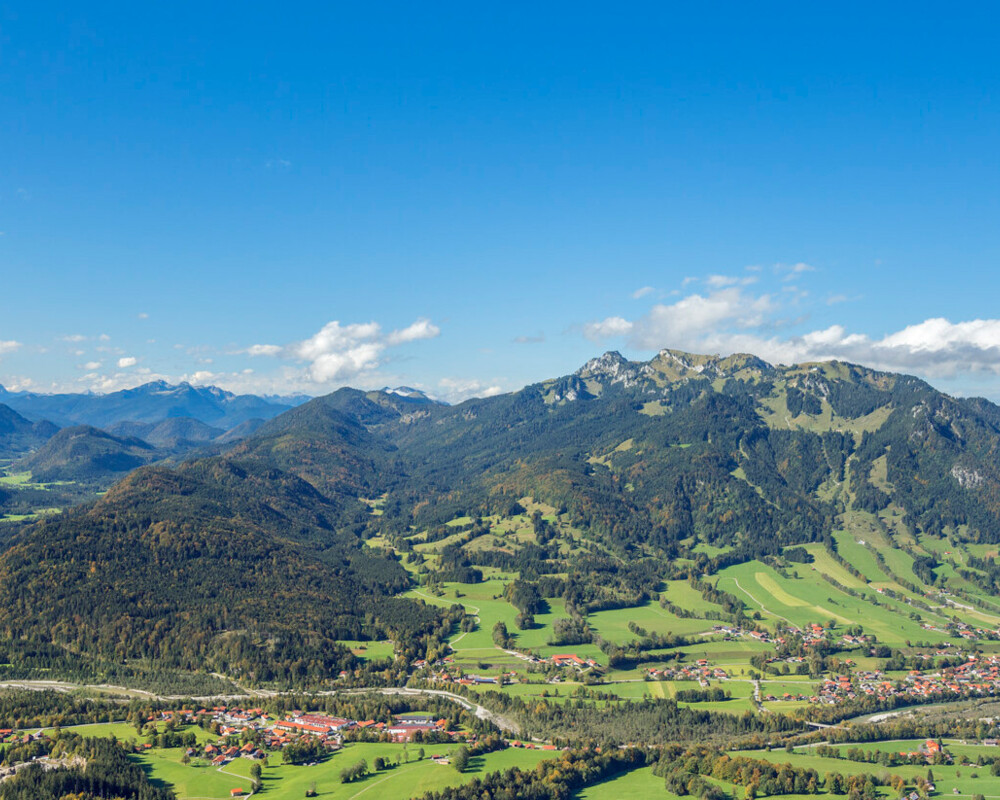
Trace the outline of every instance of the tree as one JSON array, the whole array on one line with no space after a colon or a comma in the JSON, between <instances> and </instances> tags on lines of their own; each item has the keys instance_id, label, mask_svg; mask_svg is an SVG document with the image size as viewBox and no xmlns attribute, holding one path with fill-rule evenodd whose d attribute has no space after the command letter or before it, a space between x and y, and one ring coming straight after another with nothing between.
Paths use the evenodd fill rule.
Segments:
<instances>
[{"instance_id":1,"label":"tree","mask_svg":"<svg viewBox=\"0 0 1000 800\"><path fill-rule=\"evenodd\" d=\"M470 756L468 748L464 746L462 746L452 754L451 759L452 766L459 772L464 772L468 764Z\"/></svg>"},{"instance_id":2,"label":"tree","mask_svg":"<svg viewBox=\"0 0 1000 800\"><path fill-rule=\"evenodd\" d=\"M504 648L509 647L510 643L510 636L507 627L503 621L497 621L494 626L492 633L492 637L495 644L499 647Z\"/></svg>"},{"instance_id":3,"label":"tree","mask_svg":"<svg viewBox=\"0 0 1000 800\"><path fill-rule=\"evenodd\" d=\"M252 780L257 781L261 780L262 770L261 765L255 762L251 764L249 771L249 775Z\"/></svg>"}]
</instances>

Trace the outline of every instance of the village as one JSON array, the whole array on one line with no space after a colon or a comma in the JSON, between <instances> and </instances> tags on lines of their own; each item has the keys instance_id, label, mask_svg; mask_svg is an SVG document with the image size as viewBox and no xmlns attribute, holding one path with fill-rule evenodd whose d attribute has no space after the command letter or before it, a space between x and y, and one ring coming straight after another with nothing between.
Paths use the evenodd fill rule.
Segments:
<instances>
[{"instance_id":1,"label":"village","mask_svg":"<svg viewBox=\"0 0 1000 800\"><path fill-rule=\"evenodd\" d=\"M272 753L281 752L290 746L308 741L312 751L319 753L339 751L347 739L401 743L447 743L457 741L474 743L477 737L473 733L449 729L448 719L436 719L420 713L395 715L390 722L370 720L358 721L316 713L293 712L282 717L275 717L261 708L218 707L162 711L148 717L143 726L144 731L163 724L169 729L185 726L197 726L218 734L218 740L187 746L185 754L188 759L203 759L218 768L238 758L263 761ZM10 729L0 730L0 742L13 745L28 744L46 737L47 731L21 732ZM142 752L153 748L153 743L135 743L135 752ZM194 741L194 733L189 733L186 738Z\"/></svg>"},{"instance_id":2,"label":"village","mask_svg":"<svg viewBox=\"0 0 1000 800\"><path fill-rule=\"evenodd\" d=\"M1000 656L979 657L970 655L965 663L930 673L912 670L901 680L893 680L880 671L859 671L852 676L840 675L826 680L821 684L818 695L809 698L810 702L829 704L850 700L862 696L871 696L883 699L898 696L909 698L930 698L942 695L959 697L995 695L1000 691Z\"/></svg>"}]
</instances>

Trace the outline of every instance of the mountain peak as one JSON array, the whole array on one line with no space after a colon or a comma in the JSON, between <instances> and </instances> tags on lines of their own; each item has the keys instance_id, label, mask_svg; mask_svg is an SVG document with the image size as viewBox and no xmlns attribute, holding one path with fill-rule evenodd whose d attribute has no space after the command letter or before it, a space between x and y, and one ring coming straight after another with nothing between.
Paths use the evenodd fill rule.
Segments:
<instances>
[{"instance_id":1,"label":"mountain peak","mask_svg":"<svg viewBox=\"0 0 1000 800\"><path fill-rule=\"evenodd\" d=\"M640 365L628 361L619 351L607 351L602 355L586 362L575 374L580 377L607 378L613 381L625 377L626 373L631 373Z\"/></svg>"},{"instance_id":2,"label":"mountain peak","mask_svg":"<svg viewBox=\"0 0 1000 800\"><path fill-rule=\"evenodd\" d=\"M384 387L381 391L386 394L392 394L414 400L429 400L428 396L423 391L406 386L400 386L396 387Z\"/></svg>"}]
</instances>

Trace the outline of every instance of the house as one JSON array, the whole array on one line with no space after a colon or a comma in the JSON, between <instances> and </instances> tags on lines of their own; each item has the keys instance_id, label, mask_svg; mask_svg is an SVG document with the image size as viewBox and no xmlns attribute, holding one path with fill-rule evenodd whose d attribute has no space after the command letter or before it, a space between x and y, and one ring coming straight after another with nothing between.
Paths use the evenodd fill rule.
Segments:
<instances>
[{"instance_id":1,"label":"house","mask_svg":"<svg viewBox=\"0 0 1000 800\"><path fill-rule=\"evenodd\" d=\"M230 790L230 797L238 797L243 796L247 793L241 788L234 788Z\"/></svg>"}]
</instances>

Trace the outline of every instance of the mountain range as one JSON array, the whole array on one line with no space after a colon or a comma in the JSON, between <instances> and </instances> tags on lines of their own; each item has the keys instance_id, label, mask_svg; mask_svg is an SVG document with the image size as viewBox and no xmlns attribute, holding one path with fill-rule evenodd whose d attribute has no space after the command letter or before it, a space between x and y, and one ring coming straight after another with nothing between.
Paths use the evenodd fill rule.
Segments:
<instances>
[{"instance_id":1,"label":"mountain range","mask_svg":"<svg viewBox=\"0 0 1000 800\"><path fill-rule=\"evenodd\" d=\"M267 399L253 395L237 395L214 386L198 387L185 383L173 385L157 380L135 388L104 394L44 394L29 392L9 392L0 385L0 402L32 421L47 420L61 427L84 424L103 429L123 422L158 423L170 418L188 417L226 431L251 419L269 419L308 399L300 396Z\"/></svg>"},{"instance_id":2,"label":"mountain range","mask_svg":"<svg viewBox=\"0 0 1000 800\"><path fill-rule=\"evenodd\" d=\"M837 531L866 530L922 560L926 542L939 539L983 545L1000 543L1000 408L984 399L952 399L917 378L836 362L777 367L748 354L722 358L665 350L646 363L607 353L568 375L534 384L514 393L447 406L404 392L344 389L284 411L220 452L173 467L141 467L97 501L25 528L0 558L0 576L12 599L0 613L0 631L10 638L44 640L86 658L153 658L188 668L200 663L242 677L287 674L292 662L315 662L314 677L331 665L319 653L336 653L338 664L350 660L335 640L392 634L407 646L426 649L443 612L392 597L414 580L475 580L484 568L515 570L523 579L549 577L585 621L587 610L642 603L662 580L719 573L733 564L779 559L803 545L835 549ZM544 504L556 523L537 525L530 541L505 538L499 521L524 514L524 503ZM162 443L213 433L187 422L180 430L163 430ZM939 563L928 556L916 566L934 581L960 571L933 572Z\"/></svg>"}]
</instances>

